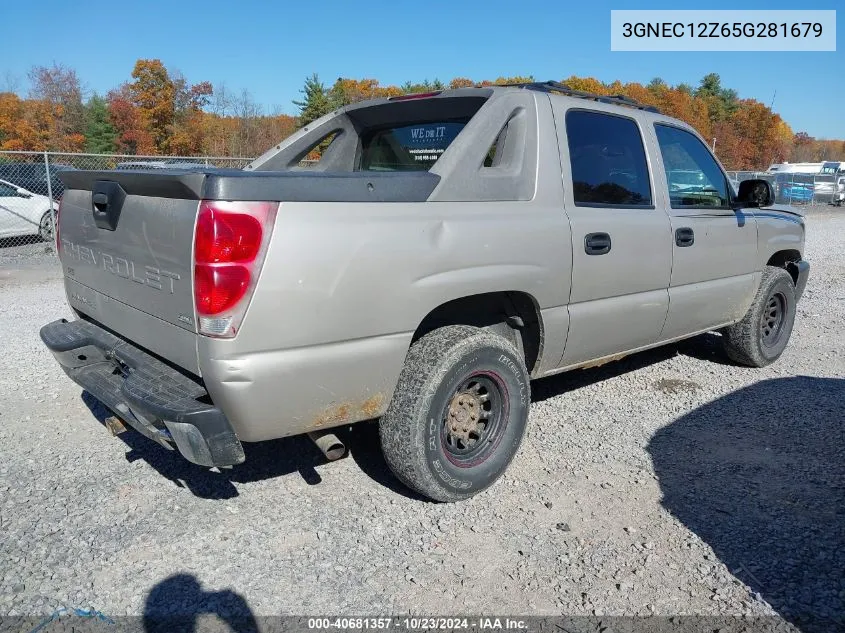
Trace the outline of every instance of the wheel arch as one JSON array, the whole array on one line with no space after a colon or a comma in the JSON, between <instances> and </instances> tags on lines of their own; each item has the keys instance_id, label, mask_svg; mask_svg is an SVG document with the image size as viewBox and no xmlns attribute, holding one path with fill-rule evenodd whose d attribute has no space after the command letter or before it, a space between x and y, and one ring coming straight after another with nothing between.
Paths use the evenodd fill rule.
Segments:
<instances>
[{"instance_id":1,"label":"wheel arch","mask_svg":"<svg viewBox=\"0 0 845 633\"><path fill-rule=\"evenodd\" d=\"M798 268L795 264L802 259L801 253L796 249L784 249L775 252L771 255L766 263L767 266L772 266L782 268L788 272L797 286L798 281Z\"/></svg>"},{"instance_id":2,"label":"wheel arch","mask_svg":"<svg viewBox=\"0 0 845 633\"><path fill-rule=\"evenodd\" d=\"M532 295L521 291L497 291L466 296L454 299L441 304L429 312L421 321L414 332L412 343L435 329L449 325L467 325L489 329L505 337L515 345L525 360L527 370L531 373L537 368L543 351L544 331L542 317L537 301Z\"/></svg>"}]
</instances>

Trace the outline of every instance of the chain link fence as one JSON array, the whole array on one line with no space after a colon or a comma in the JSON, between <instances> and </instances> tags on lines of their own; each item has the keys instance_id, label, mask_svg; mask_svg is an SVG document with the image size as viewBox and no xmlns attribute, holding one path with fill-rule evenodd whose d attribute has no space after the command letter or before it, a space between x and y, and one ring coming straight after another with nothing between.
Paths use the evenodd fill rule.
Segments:
<instances>
[{"instance_id":1,"label":"chain link fence","mask_svg":"<svg viewBox=\"0 0 845 633\"><path fill-rule=\"evenodd\" d=\"M769 181L773 188L777 203L793 205L816 204L842 204L841 194L845 193L845 173L831 174L812 174L792 172L771 173L767 172L739 171L728 171L728 175L736 189L741 181L753 179L763 179Z\"/></svg>"},{"instance_id":2,"label":"chain link fence","mask_svg":"<svg viewBox=\"0 0 845 633\"><path fill-rule=\"evenodd\" d=\"M62 171L76 169L94 170L151 169L197 167L242 168L254 159L250 158L206 157L171 157L103 154L77 154L41 152L0 151L0 266L3 260L15 260L29 256L54 252L53 243L55 209L64 189L60 175Z\"/></svg>"},{"instance_id":3,"label":"chain link fence","mask_svg":"<svg viewBox=\"0 0 845 633\"><path fill-rule=\"evenodd\" d=\"M53 246L55 209L64 189L60 176L62 171L76 169L99 170L182 168L189 167L209 167L241 169L253 160L252 158L212 157L176 157L38 152L0 151L0 266L5 261L56 252ZM845 191L845 173L830 174L775 173L746 171L729 171L729 175L735 188L744 180L759 178L768 180L773 186L778 203L797 205L808 204L842 204L842 195Z\"/></svg>"}]
</instances>

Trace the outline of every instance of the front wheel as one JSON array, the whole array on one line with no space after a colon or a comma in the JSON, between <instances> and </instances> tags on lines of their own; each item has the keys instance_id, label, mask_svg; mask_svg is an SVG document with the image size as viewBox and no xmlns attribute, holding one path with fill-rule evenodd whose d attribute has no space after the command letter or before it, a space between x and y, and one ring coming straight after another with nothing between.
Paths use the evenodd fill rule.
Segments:
<instances>
[{"instance_id":1,"label":"front wheel","mask_svg":"<svg viewBox=\"0 0 845 633\"><path fill-rule=\"evenodd\" d=\"M723 337L725 351L730 358L737 363L753 367L763 367L777 360L784 350L790 338L794 323L796 309L795 286L792 278L786 270L777 267L767 266L763 272L762 279L753 303L741 321L724 329Z\"/></svg>"},{"instance_id":2,"label":"front wheel","mask_svg":"<svg viewBox=\"0 0 845 633\"><path fill-rule=\"evenodd\" d=\"M52 212L48 209L42 216L39 225L39 235L42 240L48 242L53 240L54 233Z\"/></svg>"},{"instance_id":3,"label":"front wheel","mask_svg":"<svg viewBox=\"0 0 845 633\"><path fill-rule=\"evenodd\" d=\"M517 452L526 428L530 401L530 382L524 361L512 344L501 336L480 328L459 325L443 327L426 334L411 346L390 405L380 422L381 445L387 463L395 475L410 488L436 501L453 502L473 496L493 484L504 472Z\"/></svg>"}]
</instances>

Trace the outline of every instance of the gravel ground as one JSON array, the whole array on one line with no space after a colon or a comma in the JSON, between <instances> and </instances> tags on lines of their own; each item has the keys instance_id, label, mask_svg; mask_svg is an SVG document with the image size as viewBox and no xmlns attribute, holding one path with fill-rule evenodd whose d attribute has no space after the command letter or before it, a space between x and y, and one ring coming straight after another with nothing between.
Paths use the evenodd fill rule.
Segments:
<instances>
[{"instance_id":1,"label":"gravel ground","mask_svg":"<svg viewBox=\"0 0 845 633\"><path fill-rule=\"evenodd\" d=\"M98 422L104 411L65 376L38 341L38 326L68 314L57 266L45 253L0 254L0 344L4 351L0 385L0 616L48 614L60 606L93 608L112 615L249 609L255 614L503 613L589 615L765 615L778 614L796 622L809 614L833 630L845 617L845 438L842 413L845 396L845 212L822 208L808 216L807 256L814 266L790 345L780 361L763 371L734 367L719 353L715 334L608 365L535 382L527 440L506 476L491 490L463 504L439 505L420 500L393 480L379 454L374 424L358 425L347 434L351 457L327 464L307 440L295 438L247 446L247 462L224 475L197 468L131 431L112 439Z\"/></svg>"}]
</instances>

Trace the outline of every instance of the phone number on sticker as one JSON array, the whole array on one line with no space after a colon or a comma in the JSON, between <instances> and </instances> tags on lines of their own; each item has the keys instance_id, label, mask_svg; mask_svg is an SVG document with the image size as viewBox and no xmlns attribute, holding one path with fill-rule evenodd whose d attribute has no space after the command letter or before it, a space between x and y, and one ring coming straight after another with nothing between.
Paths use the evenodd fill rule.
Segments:
<instances>
[{"instance_id":1,"label":"phone number on sticker","mask_svg":"<svg viewBox=\"0 0 845 633\"><path fill-rule=\"evenodd\" d=\"M759 38L790 37L797 38L822 37L824 29L820 22L782 23L747 22L743 23L697 22L683 23L675 22L649 23L639 22L635 23L627 22L623 24L622 35L626 38L683 38L687 37L698 38Z\"/></svg>"}]
</instances>

